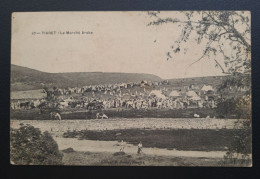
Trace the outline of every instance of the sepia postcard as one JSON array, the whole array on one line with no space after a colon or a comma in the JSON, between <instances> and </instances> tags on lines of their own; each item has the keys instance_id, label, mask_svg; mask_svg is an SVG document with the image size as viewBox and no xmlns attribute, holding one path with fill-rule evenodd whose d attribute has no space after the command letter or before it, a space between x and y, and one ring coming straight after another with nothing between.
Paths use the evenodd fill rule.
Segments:
<instances>
[{"instance_id":1,"label":"sepia postcard","mask_svg":"<svg viewBox=\"0 0 260 179\"><path fill-rule=\"evenodd\" d=\"M88 12L16 12L12 14L10 113L10 163L14 165L60 165L93 166L205 166L228 167L252 167L252 162L251 49L251 11L90 11Z\"/></svg>"}]
</instances>

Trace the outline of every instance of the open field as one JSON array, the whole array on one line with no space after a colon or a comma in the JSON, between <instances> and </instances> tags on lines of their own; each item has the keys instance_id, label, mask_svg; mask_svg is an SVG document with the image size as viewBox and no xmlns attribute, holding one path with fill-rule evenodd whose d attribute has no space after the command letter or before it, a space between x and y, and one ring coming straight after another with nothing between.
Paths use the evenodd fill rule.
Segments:
<instances>
[{"instance_id":1,"label":"open field","mask_svg":"<svg viewBox=\"0 0 260 179\"><path fill-rule=\"evenodd\" d=\"M68 132L64 133L63 138L77 138L80 140L89 140L112 141L118 141L123 140L128 143L135 145L137 145L141 140L144 147L150 147L161 148L171 150L198 151L226 151L228 147L232 144L235 137L235 130L228 130L224 129L220 130L189 129L169 130L154 130L132 129L126 129L124 130L95 131L86 130L75 132Z\"/></svg>"},{"instance_id":2,"label":"open field","mask_svg":"<svg viewBox=\"0 0 260 179\"><path fill-rule=\"evenodd\" d=\"M80 119L84 120L89 119L95 119L98 112L102 112L106 114L109 118L145 118L194 118L194 114L198 114L201 118L206 118L207 116L219 118L214 109L204 108L206 109L197 109L193 108L187 109L179 109L169 110L165 109L141 110L125 109L122 111L121 109L119 112L115 109L105 110L100 111L96 110L86 110L82 109L80 110L76 108L72 109L64 110L60 110L62 119L78 120ZM50 114L46 112L41 114L39 109L32 109L28 110L11 110L10 114L10 118L12 119L27 120L49 120L50 118ZM228 119L238 119L239 117L235 115L231 116L228 116L227 120Z\"/></svg>"},{"instance_id":3,"label":"open field","mask_svg":"<svg viewBox=\"0 0 260 179\"><path fill-rule=\"evenodd\" d=\"M162 119L147 118L131 119L120 119L109 119L103 120L99 119L87 120L62 120L64 121L50 120L41 121L37 120L11 120L11 128L19 128L21 124L26 125L28 124L40 129L42 131L47 131L57 138L72 138L81 139L74 141L87 140L110 141L116 141L123 140L131 144L137 145L141 140L144 147L149 147L162 148L172 150L178 150L209 151L225 151L234 139L234 137L236 130L233 130L233 126L237 120L229 119L172 119L168 118Z\"/></svg>"},{"instance_id":4,"label":"open field","mask_svg":"<svg viewBox=\"0 0 260 179\"><path fill-rule=\"evenodd\" d=\"M114 153L104 152L100 153L88 152L82 152L74 151L76 152L66 153L64 151L64 157L63 159L64 165L79 165L86 166L84 165L99 166L154 166L221 166L222 162L222 159L218 159L199 157L180 157L162 156L142 154L139 155L135 154L130 154L124 153L126 154Z\"/></svg>"},{"instance_id":5,"label":"open field","mask_svg":"<svg viewBox=\"0 0 260 179\"><path fill-rule=\"evenodd\" d=\"M217 119L209 118L211 119L201 118L129 118L131 119L123 118L115 118L113 119L102 119L80 120L60 120L62 121L54 120L11 120L11 127L15 127L15 128L19 127L21 123L25 124L29 124L44 131L62 132L63 133L69 131L79 131L87 129L88 130L106 130L133 129L131 128L138 129L216 129L214 130L223 129L233 129L235 124L239 120L233 119Z\"/></svg>"},{"instance_id":6,"label":"open field","mask_svg":"<svg viewBox=\"0 0 260 179\"><path fill-rule=\"evenodd\" d=\"M122 153L116 152L118 153L100 152L81 152L76 151L68 153L63 152L64 155L63 160L64 165L91 166L191 166L189 167L196 166L204 166L211 167L209 166L220 167L229 167L229 166L233 167L236 165L232 164L223 163L223 159L219 158L195 157L179 157L165 156L155 155L139 154L141 155L133 154ZM237 165L240 167L247 167L251 166L251 161L246 162L246 163Z\"/></svg>"},{"instance_id":7,"label":"open field","mask_svg":"<svg viewBox=\"0 0 260 179\"><path fill-rule=\"evenodd\" d=\"M237 120L229 119L175 119L166 118L164 119L146 118L124 119L115 118L106 120L97 119L87 120L64 120L60 121L54 120L11 120L10 128L18 128L22 125L31 125L43 131L48 131L53 137L59 146L59 150L63 150L68 148L72 148L76 151L69 153L64 152L63 164L67 165L111 165L115 166L120 165L126 165L143 166L147 165L182 166L221 166L223 158L226 153L227 148L232 141L234 133L233 126ZM124 155L113 155L121 149L118 141L122 140L126 142ZM143 144L143 153L137 156L137 145L140 140Z\"/></svg>"}]
</instances>

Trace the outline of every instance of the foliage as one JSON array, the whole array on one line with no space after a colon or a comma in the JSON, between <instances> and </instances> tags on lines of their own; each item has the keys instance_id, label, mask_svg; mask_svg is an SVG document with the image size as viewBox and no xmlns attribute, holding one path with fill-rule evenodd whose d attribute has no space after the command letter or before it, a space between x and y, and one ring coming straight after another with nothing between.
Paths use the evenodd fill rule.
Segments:
<instances>
[{"instance_id":1,"label":"foliage","mask_svg":"<svg viewBox=\"0 0 260 179\"><path fill-rule=\"evenodd\" d=\"M237 121L237 122L234 128L235 130L233 131L234 135L234 139L229 147L227 152L225 156L224 157L223 164L225 165L229 164L241 166L242 165L251 165L251 163L252 161L250 156L252 152L252 144L251 146L252 140L251 125L251 121L249 120L245 120L247 121Z\"/></svg>"},{"instance_id":2,"label":"foliage","mask_svg":"<svg viewBox=\"0 0 260 179\"><path fill-rule=\"evenodd\" d=\"M251 99L250 95L245 95L247 96L235 97L234 97L220 101L217 105L216 112L219 116L219 117L226 118L231 118L233 114L234 115L237 117L235 118L251 119Z\"/></svg>"},{"instance_id":3,"label":"foliage","mask_svg":"<svg viewBox=\"0 0 260 179\"><path fill-rule=\"evenodd\" d=\"M237 118L250 119L251 119L251 112L252 114L251 107L251 76L249 75L244 75L240 74L238 75L234 75L230 76L223 81L218 87L217 91L221 94L222 98L221 99L218 103L216 111L217 114L222 117L228 118L233 115L236 115Z\"/></svg>"},{"instance_id":4,"label":"foliage","mask_svg":"<svg viewBox=\"0 0 260 179\"><path fill-rule=\"evenodd\" d=\"M63 150L64 153L70 153L75 152L73 148L69 147L69 148Z\"/></svg>"},{"instance_id":5,"label":"foliage","mask_svg":"<svg viewBox=\"0 0 260 179\"><path fill-rule=\"evenodd\" d=\"M228 95L231 93L239 93L244 92L245 95L247 95L251 94L251 75L246 75L238 74L240 75L236 75L230 76L221 83L218 87L218 92L222 94L223 95Z\"/></svg>"},{"instance_id":6,"label":"foliage","mask_svg":"<svg viewBox=\"0 0 260 179\"><path fill-rule=\"evenodd\" d=\"M141 140L143 147L153 147L171 150L176 149L176 150L193 151L225 151L230 145L234 139L234 129L217 129L219 130L205 129L208 124L202 124L203 129L162 129L150 130L150 128L138 129L134 128L130 129L108 130L92 131L93 130L68 131L62 135L65 138L77 138L80 140L90 140L113 141L120 141L122 140L126 142L137 146Z\"/></svg>"},{"instance_id":7,"label":"foliage","mask_svg":"<svg viewBox=\"0 0 260 179\"><path fill-rule=\"evenodd\" d=\"M245 120L238 120L235 125L233 132L234 140L232 140L231 144L228 148L226 155L224 156L223 165L239 165L237 166L247 165L245 166L251 165L251 160L250 156L252 152L252 145L251 147L252 139L252 123L251 118L252 120L251 114L252 116L251 105L250 78L242 78L240 75L240 78L235 78L233 77L226 80L223 83L219 88L218 91L222 93L235 93L237 96L239 93L238 88L249 86L248 90L244 92L243 96L238 96L224 100L218 104L216 112L220 115L226 115L225 118L229 115L235 114L239 118L247 119Z\"/></svg>"},{"instance_id":8,"label":"foliage","mask_svg":"<svg viewBox=\"0 0 260 179\"><path fill-rule=\"evenodd\" d=\"M251 46L250 42L251 38L251 32L250 15L248 12L238 11L185 11L179 12L183 15L179 18L170 18L172 17L161 18L162 13L159 11L155 12L148 12L149 15L156 20L149 23L148 26L159 25L171 23L176 24L183 29L178 40L175 41L167 53L167 59L173 59L172 55L181 52L186 53L187 49L186 43L192 41L194 37L197 44L205 44L201 57L193 63L191 65L206 57L211 60L214 60L217 67L221 69L223 73L233 74L234 73L246 73L251 71Z\"/></svg>"},{"instance_id":9,"label":"foliage","mask_svg":"<svg viewBox=\"0 0 260 179\"><path fill-rule=\"evenodd\" d=\"M22 126L18 129L11 129L10 140L10 159L12 163L20 165L58 165L62 164L62 154L59 152L57 143L54 140L50 134L46 131L43 134L39 129L29 125L24 125L26 126Z\"/></svg>"}]
</instances>

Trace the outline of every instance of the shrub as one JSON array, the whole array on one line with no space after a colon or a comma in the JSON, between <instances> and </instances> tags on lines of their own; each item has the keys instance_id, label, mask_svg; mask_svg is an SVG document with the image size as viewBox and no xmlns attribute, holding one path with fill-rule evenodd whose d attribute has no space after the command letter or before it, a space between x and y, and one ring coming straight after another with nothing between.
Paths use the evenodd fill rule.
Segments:
<instances>
[{"instance_id":1,"label":"shrub","mask_svg":"<svg viewBox=\"0 0 260 179\"><path fill-rule=\"evenodd\" d=\"M43 134L39 129L29 125L25 125L27 126L23 126L18 129L11 129L10 140L10 157L11 163L21 165L58 165L62 164L62 157L63 157L62 153L58 150L58 146L56 142L48 132L46 130Z\"/></svg>"},{"instance_id":2,"label":"shrub","mask_svg":"<svg viewBox=\"0 0 260 179\"><path fill-rule=\"evenodd\" d=\"M125 155L125 152L116 152L112 155L116 156Z\"/></svg>"},{"instance_id":3,"label":"shrub","mask_svg":"<svg viewBox=\"0 0 260 179\"><path fill-rule=\"evenodd\" d=\"M73 148L69 148L62 150L64 153L70 153L75 152Z\"/></svg>"},{"instance_id":4,"label":"shrub","mask_svg":"<svg viewBox=\"0 0 260 179\"><path fill-rule=\"evenodd\" d=\"M216 113L221 117L229 118L233 116L233 117L237 118L250 119L251 117L251 96L249 95L243 95L245 96L241 96L234 98L227 99L218 103L216 110Z\"/></svg>"},{"instance_id":5,"label":"shrub","mask_svg":"<svg viewBox=\"0 0 260 179\"><path fill-rule=\"evenodd\" d=\"M252 139L251 124L251 120L246 120L248 121L237 121L236 125L234 127L234 134L234 139L228 149L225 156L224 157L223 163L224 165L243 166L250 166L252 161L250 156L252 153Z\"/></svg>"}]
</instances>

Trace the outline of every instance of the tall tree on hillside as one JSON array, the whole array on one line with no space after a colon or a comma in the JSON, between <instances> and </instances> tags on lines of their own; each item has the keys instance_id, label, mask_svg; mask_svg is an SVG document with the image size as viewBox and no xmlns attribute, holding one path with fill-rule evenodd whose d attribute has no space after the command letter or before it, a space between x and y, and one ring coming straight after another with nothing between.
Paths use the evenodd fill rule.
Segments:
<instances>
[{"instance_id":1,"label":"tall tree on hillside","mask_svg":"<svg viewBox=\"0 0 260 179\"><path fill-rule=\"evenodd\" d=\"M194 39L197 44L205 44L204 48L200 57L193 62L190 66L203 59L214 60L216 67L220 68L224 74L245 73L250 73L251 69L251 34L250 13L241 11L183 11L178 13L184 14L178 18L172 17L159 17L164 15L158 11L148 12L148 14L152 19L148 26L157 26L172 23L178 25L178 28L182 28L181 34L177 40L173 42L172 46L169 49L166 56L167 60L173 59L174 54L185 53L189 50L187 44L191 43Z\"/></svg>"}]
</instances>

